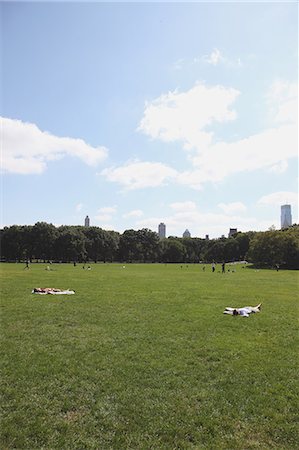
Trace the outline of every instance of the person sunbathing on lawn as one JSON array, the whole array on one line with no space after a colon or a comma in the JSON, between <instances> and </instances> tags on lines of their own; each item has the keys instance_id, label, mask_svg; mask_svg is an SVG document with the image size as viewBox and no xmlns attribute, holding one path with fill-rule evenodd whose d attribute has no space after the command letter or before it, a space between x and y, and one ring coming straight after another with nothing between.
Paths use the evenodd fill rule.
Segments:
<instances>
[{"instance_id":1,"label":"person sunbathing on lawn","mask_svg":"<svg viewBox=\"0 0 299 450\"><path fill-rule=\"evenodd\" d=\"M249 317L250 314L260 312L261 308L261 304L257 304L259 305L253 307L249 306L244 307L240 308L236 308L226 307L224 311L224 314L235 315L233 316L239 315L245 317Z\"/></svg>"},{"instance_id":2,"label":"person sunbathing on lawn","mask_svg":"<svg viewBox=\"0 0 299 450\"><path fill-rule=\"evenodd\" d=\"M34 288L32 291L32 293L37 294L52 294L52 295L56 294L56 295L60 294L64 295L63 294L71 295L69 294L75 294L75 291L69 289L63 290L55 288Z\"/></svg>"},{"instance_id":3,"label":"person sunbathing on lawn","mask_svg":"<svg viewBox=\"0 0 299 450\"><path fill-rule=\"evenodd\" d=\"M57 292L61 292L61 290L56 288L34 288L33 291L36 292L40 293Z\"/></svg>"}]
</instances>

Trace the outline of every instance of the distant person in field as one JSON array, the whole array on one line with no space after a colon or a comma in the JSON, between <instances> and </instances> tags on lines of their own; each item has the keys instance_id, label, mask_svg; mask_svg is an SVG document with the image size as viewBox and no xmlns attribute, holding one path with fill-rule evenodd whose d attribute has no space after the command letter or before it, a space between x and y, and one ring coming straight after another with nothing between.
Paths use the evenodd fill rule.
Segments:
<instances>
[{"instance_id":1,"label":"distant person in field","mask_svg":"<svg viewBox=\"0 0 299 450\"><path fill-rule=\"evenodd\" d=\"M26 265L24 269L30 269L29 264L29 260L26 260Z\"/></svg>"},{"instance_id":2,"label":"distant person in field","mask_svg":"<svg viewBox=\"0 0 299 450\"><path fill-rule=\"evenodd\" d=\"M214 274L216 267L216 266L214 262L212 264L212 271Z\"/></svg>"},{"instance_id":3,"label":"distant person in field","mask_svg":"<svg viewBox=\"0 0 299 450\"><path fill-rule=\"evenodd\" d=\"M236 308L226 307L224 311L224 314L232 315L234 316L239 315L245 317L249 317L250 314L260 312L261 310L261 304L258 304L258 305L254 307L248 306L240 308Z\"/></svg>"},{"instance_id":4,"label":"distant person in field","mask_svg":"<svg viewBox=\"0 0 299 450\"><path fill-rule=\"evenodd\" d=\"M223 262L222 265L222 273L225 273L225 262Z\"/></svg>"}]
</instances>

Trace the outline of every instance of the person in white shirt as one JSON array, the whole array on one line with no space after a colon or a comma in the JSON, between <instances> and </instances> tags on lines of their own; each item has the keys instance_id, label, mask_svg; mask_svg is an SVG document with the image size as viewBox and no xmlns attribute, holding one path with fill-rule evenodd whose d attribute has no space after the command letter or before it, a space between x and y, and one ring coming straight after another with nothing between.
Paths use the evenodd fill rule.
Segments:
<instances>
[{"instance_id":1,"label":"person in white shirt","mask_svg":"<svg viewBox=\"0 0 299 450\"><path fill-rule=\"evenodd\" d=\"M224 311L224 314L235 315L233 316L239 315L245 317L249 317L250 314L260 312L261 308L261 304L258 304L258 305L254 307L248 306L240 308L236 308L226 307Z\"/></svg>"}]
</instances>

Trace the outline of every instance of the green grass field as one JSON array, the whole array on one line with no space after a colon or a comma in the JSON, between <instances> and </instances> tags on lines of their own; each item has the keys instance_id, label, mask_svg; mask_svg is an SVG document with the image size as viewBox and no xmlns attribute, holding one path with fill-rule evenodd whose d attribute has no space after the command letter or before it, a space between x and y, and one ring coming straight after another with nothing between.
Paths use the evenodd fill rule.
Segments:
<instances>
[{"instance_id":1,"label":"green grass field","mask_svg":"<svg viewBox=\"0 0 299 450\"><path fill-rule=\"evenodd\" d=\"M53 264L53 271L45 271L46 264L36 264L26 271L23 264L1 264L1 388L2 394L1 449L155 449L298 449L298 272L245 269L238 266L235 273L213 273L208 265L203 273L200 265L139 265L97 264L88 271L79 266ZM254 305L263 302L262 312L247 318L222 315L224 307ZM31 295L31 288L48 286L75 290L76 294L71 296Z\"/></svg>"}]
</instances>

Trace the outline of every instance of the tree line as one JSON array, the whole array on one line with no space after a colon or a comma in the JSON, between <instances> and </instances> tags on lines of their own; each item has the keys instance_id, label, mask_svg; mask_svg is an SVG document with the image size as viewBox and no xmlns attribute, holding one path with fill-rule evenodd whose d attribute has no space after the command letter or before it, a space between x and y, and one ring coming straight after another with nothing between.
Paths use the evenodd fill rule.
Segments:
<instances>
[{"instance_id":1,"label":"tree line","mask_svg":"<svg viewBox=\"0 0 299 450\"><path fill-rule=\"evenodd\" d=\"M104 230L98 227L68 226L55 227L54 225L43 222L39 222L32 226L27 225L23 226L15 225L0 230L1 244L1 261L25 261L89 262L134 262L193 263L229 262L246 260L256 265L267 267L278 265L282 267L299 269L299 226L295 225L285 230L271 230L264 232L255 232L237 233L232 237L207 240L199 238L185 238L171 237L160 239L157 233L147 229L135 230L131 229L125 231L121 234L117 232Z\"/></svg>"}]
</instances>

